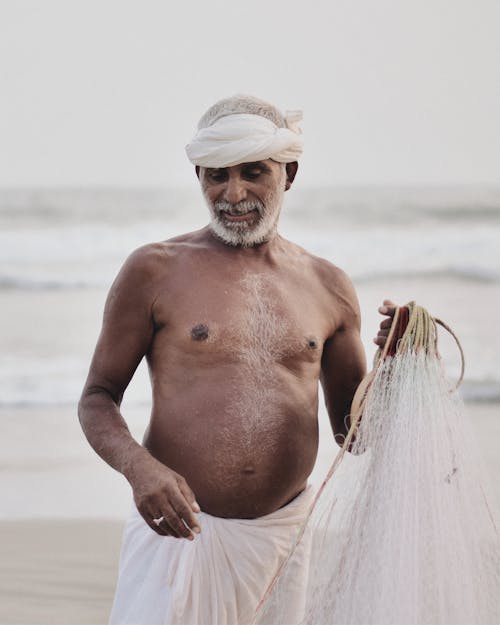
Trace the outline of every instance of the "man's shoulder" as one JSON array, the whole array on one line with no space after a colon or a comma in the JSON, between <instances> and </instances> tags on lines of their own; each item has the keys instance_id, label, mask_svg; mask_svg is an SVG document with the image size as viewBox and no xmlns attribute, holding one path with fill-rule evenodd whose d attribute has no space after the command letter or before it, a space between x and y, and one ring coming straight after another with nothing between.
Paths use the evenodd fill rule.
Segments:
<instances>
[{"instance_id":1,"label":"man's shoulder","mask_svg":"<svg viewBox=\"0 0 500 625\"><path fill-rule=\"evenodd\" d=\"M296 243L282 238L287 247L288 254L295 257L299 262L301 267L310 269L315 275L321 283L329 289L339 290L349 290L353 289L352 282L346 272L338 266L326 259L316 255L302 247Z\"/></svg>"},{"instance_id":2,"label":"man's shoulder","mask_svg":"<svg viewBox=\"0 0 500 625\"><path fill-rule=\"evenodd\" d=\"M326 259L309 253L310 258L310 262L316 277L333 301L343 309L350 314L359 314L359 307L357 295L352 281L346 272L338 266Z\"/></svg>"},{"instance_id":3,"label":"man's shoulder","mask_svg":"<svg viewBox=\"0 0 500 625\"><path fill-rule=\"evenodd\" d=\"M137 248L130 253L125 262L125 266L136 271L154 271L161 267L165 267L169 260L184 252L188 252L202 243L199 231L178 235L172 238L161 241L147 243Z\"/></svg>"},{"instance_id":4,"label":"man's shoulder","mask_svg":"<svg viewBox=\"0 0 500 625\"><path fill-rule=\"evenodd\" d=\"M163 242L154 242L145 244L137 248L130 253L123 264L121 272L130 280L142 280L155 274L160 264L164 259L166 255L166 250Z\"/></svg>"},{"instance_id":5,"label":"man's shoulder","mask_svg":"<svg viewBox=\"0 0 500 625\"><path fill-rule=\"evenodd\" d=\"M315 271L320 279L325 285L337 288L343 288L352 287L352 282L347 273L341 268L327 259L317 256L311 254L311 263Z\"/></svg>"},{"instance_id":6,"label":"man's shoulder","mask_svg":"<svg viewBox=\"0 0 500 625\"><path fill-rule=\"evenodd\" d=\"M346 272L338 266L326 259L316 255L296 244L290 242L293 250L301 259L302 263L308 265L318 278L325 286L330 287L341 288L352 287L352 283Z\"/></svg>"}]
</instances>

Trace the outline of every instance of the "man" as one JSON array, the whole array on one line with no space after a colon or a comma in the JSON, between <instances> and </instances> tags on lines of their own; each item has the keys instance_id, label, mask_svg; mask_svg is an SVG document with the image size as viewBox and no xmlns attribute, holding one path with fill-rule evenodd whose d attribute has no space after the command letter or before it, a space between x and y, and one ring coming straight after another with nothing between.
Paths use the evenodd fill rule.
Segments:
<instances>
[{"instance_id":1,"label":"man","mask_svg":"<svg viewBox=\"0 0 500 625\"><path fill-rule=\"evenodd\" d=\"M97 453L129 480L137 508L126 529L111 623L176 623L187 625L243 625L250 622L266 585L289 547L312 500L306 484L316 458L318 439L318 380L322 386L335 438L340 443L348 430L350 403L366 369L357 299L349 279L340 269L283 238L276 232L283 196L294 181L302 146L297 114L285 117L273 106L252 97L237 96L218 102L201 118L197 135L186 148L210 211L211 223L199 231L142 247L129 256L112 286L105 307L102 329L79 405L79 417L86 436ZM151 418L142 446L133 439L120 412L121 399L142 357L147 356L154 400ZM290 594L291 615L301 610L301 579ZM383 345L387 331L387 319L375 341Z\"/></svg>"}]
</instances>

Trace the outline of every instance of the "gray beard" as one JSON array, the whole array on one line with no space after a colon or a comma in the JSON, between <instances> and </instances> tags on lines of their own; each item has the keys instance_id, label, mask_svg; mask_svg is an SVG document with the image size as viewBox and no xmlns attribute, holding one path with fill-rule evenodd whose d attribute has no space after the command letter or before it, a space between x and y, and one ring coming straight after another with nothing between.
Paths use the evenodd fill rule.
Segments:
<instances>
[{"instance_id":1,"label":"gray beard","mask_svg":"<svg viewBox=\"0 0 500 625\"><path fill-rule=\"evenodd\" d=\"M276 234L281 205L281 198L270 198L267 208L260 202L255 200L251 201L245 200L234 205L222 200L216 201L213 206L209 205L212 218L209 226L216 237L231 246L252 247L270 240ZM250 225L246 222L235 222L231 223L225 222L220 213L224 211L234 214L243 214L255 209L260 214L257 223Z\"/></svg>"}]
</instances>

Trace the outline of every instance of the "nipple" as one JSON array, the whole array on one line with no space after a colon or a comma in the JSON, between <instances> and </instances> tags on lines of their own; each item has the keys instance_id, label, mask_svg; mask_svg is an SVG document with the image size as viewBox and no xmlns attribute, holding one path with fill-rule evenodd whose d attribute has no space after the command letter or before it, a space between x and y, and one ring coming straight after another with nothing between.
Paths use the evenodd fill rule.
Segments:
<instances>
[{"instance_id":1,"label":"nipple","mask_svg":"<svg viewBox=\"0 0 500 625\"><path fill-rule=\"evenodd\" d=\"M209 329L207 325L203 324L198 324L191 329L191 339L198 341L202 341L207 339L209 335Z\"/></svg>"},{"instance_id":2,"label":"nipple","mask_svg":"<svg viewBox=\"0 0 500 625\"><path fill-rule=\"evenodd\" d=\"M308 337L307 340L307 344L310 349L316 349L318 346L318 342L316 338L312 337Z\"/></svg>"}]
</instances>

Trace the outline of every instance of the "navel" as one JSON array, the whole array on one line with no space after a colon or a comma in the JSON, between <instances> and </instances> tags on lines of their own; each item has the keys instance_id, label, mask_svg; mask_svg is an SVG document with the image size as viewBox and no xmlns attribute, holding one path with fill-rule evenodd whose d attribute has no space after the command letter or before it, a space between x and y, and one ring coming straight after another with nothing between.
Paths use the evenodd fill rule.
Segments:
<instances>
[{"instance_id":1,"label":"navel","mask_svg":"<svg viewBox=\"0 0 500 625\"><path fill-rule=\"evenodd\" d=\"M203 324L198 324L191 329L191 339L198 341L203 341L207 339L209 335L209 329L207 325Z\"/></svg>"},{"instance_id":2,"label":"navel","mask_svg":"<svg viewBox=\"0 0 500 625\"><path fill-rule=\"evenodd\" d=\"M256 473L255 467L252 465L248 465L250 466L244 466L242 469L242 473L246 475L252 475Z\"/></svg>"}]
</instances>

